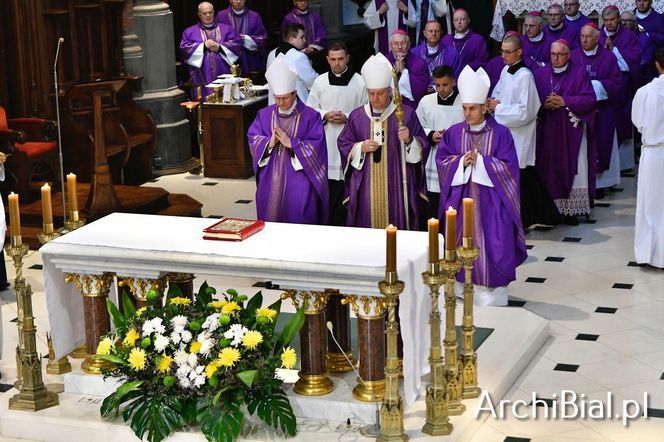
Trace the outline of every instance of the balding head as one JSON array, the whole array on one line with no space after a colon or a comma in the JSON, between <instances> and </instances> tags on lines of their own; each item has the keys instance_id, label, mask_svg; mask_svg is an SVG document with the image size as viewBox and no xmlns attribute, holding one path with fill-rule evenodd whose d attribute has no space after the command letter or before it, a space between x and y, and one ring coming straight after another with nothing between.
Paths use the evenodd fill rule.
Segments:
<instances>
[{"instance_id":1,"label":"balding head","mask_svg":"<svg viewBox=\"0 0 664 442\"><path fill-rule=\"evenodd\" d=\"M638 26L635 14L630 11L625 11L621 13L620 17L620 21L622 26L628 29L635 30Z\"/></svg>"},{"instance_id":2,"label":"balding head","mask_svg":"<svg viewBox=\"0 0 664 442\"><path fill-rule=\"evenodd\" d=\"M600 34L599 30L590 25L584 25L580 32L580 39L581 45L584 50L589 51L593 50L597 45L599 40Z\"/></svg>"},{"instance_id":3,"label":"balding head","mask_svg":"<svg viewBox=\"0 0 664 442\"><path fill-rule=\"evenodd\" d=\"M470 23L470 19L468 14L465 9L460 8L455 11L453 17L453 24L455 31L459 33L463 33L467 31L469 27Z\"/></svg>"},{"instance_id":4,"label":"balding head","mask_svg":"<svg viewBox=\"0 0 664 442\"><path fill-rule=\"evenodd\" d=\"M541 15L532 15L530 14L525 17L523 28L524 27L525 32L528 37L533 38L537 37L541 32L543 25L543 20Z\"/></svg>"},{"instance_id":5,"label":"balding head","mask_svg":"<svg viewBox=\"0 0 664 442\"><path fill-rule=\"evenodd\" d=\"M436 47L439 43L442 36L442 29L440 24L436 21L430 21L425 24L423 34L427 42L427 45L431 47Z\"/></svg>"},{"instance_id":6,"label":"balding head","mask_svg":"<svg viewBox=\"0 0 664 442\"><path fill-rule=\"evenodd\" d=\"M391 51L396 59L404 59L408 53L410 49L410 40L409 35L395 32L390 37L390 47Z\"/></svg>"},{"instance_id":7,"label":"balding head","mask_svg":"<svg viewBox=\"0 0 664 442\"><path fill-rule=\"evenodd\" d=\"M200 22L204 25L209 25L213 23L214 19L214 6L209 2L201 2L198 6L198 15Z\"/></svg>"}]
</instances>

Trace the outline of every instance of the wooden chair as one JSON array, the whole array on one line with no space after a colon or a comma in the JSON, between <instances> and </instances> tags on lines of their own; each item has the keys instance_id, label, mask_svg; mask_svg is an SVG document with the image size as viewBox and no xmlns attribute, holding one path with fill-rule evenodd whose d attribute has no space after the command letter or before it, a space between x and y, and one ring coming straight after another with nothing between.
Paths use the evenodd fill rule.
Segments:
<instances>
[{"instance_id":1,"label":"wooden chair","mask_svg":"<svg viewBox=\"0 0 664 442\"><path fill-rule=\"evenodd\" d=\"M59 182L59 171L58 152L56 138L56 125L54 121L36 118L18 118L8 119L4 108L0 106L0 150L10 155L6 163L6 168L14 175L16 182L14 191L18 193L22 202L28 202L32 201L30 184L34 176L45 168L51 182ZM40 174L41 179L45 178L44 174Z\"/></svg>"}]
</instances>

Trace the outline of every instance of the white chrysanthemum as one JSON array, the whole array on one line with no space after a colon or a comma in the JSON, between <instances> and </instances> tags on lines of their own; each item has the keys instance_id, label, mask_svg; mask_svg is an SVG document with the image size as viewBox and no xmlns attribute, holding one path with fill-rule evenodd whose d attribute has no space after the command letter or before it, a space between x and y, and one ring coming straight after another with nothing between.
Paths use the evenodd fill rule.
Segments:
<instances>
[{"instance_id":1,"label":"white chrysanthemum","mask_svg":"<svg viewBox=\"0 0 664 442\"><path fill-rule=\"evenodd\" d=\"M190 367L196 367L198 363L198 359L196 354L192 353L191 352L188 356L188 360L187 363L188 363Z\"/></svg>"},{"instance_id":2,"label":"white chrysanthemum","mask_svg":"<svg viewBox=\"0 0 664 442\"><path fill-rule=\"evenodd\" d=\"M221 315L220 313L216 313L209 315L204 322L202 326L203 329L206 329L210 331L208 332L213 332L220 326L219 321L219 319Z\"/></svg>"},{"instance_id":3,"label":"white chrysanthemum","mask_svg":"<svg viewBox=\"0 0 664 442\"><path fill-rule=\"evenodd\" d=\"M143 324L142 329L142 337L146 337L150 335L154 330L153 326L151 321L147 321Z\"/></svg>"},{"instance_id":4,"label":"white chrysanthemum","mask_svg":"<svg viewBox=\"0 0 664 442\"><path fill-rule=\"evenodd\" d=\"M178 315L171 319L171 323L174 329L180 333L184 330L185 326L188 324L188 320L186 316L182 315Z\"/></svg>"},{"instance_id":5,"label":"white chrysanthemum","mask_svg":"<svg viewBox=\"0 0 664 442\"><path fill-rule=\"evenodd\" d=\"M202 374L204 375L204 366L200 365L201 366L197 366L190 371L189 376L190 379L193 380L198 376Z\"/></svg>"},{"instance_id":6,"label":"white chrysanthemum","mask_svg":"<svg viewBox=\"0 0 664 442\"><path fill-rule=\"evenodd\" d=\"M203 373L202 375L198 375L194 380L194 387L198 388L199 387L205 384L206 380L206 377Z\"/></svg>"},{"instance_id":7,"label":"white chrysanthemum","mask_svg":"<svg viewBox=\"0 0 664 442\"><path fill-rule=\"evenodd\" d=\"M176 372L176 376L180 377L179 378L183 377L187 377L191 371L191 367L187 364L186 363L178 367Z\"/></svg>"},{"instance_id":8,"label":"white chrysanthemum","mask_svg":"<svg viewBox=\"0 0 664 442\"><path fill-rule=\"evenodd\" d=\"M189 356L188 352L185 352L187 351L180 349L182 350L177 350L174 355L174 359L175 363L179 366L183 365L188 364Z\"/></svg>"},{"instance_id":9,"label":"white chrysanthemum","mask_svg":"<svg viewBox=\"0 0 664 442\"><path fill-rule=\"evenodd\" d=\"M158 335L155 337L154 344L154 349L158 352L163 352L169 343L170 342L169 338L163 335Z\"/></svg>"},{"instance_id":10,"label":"white chrysanthemum","mask_svg":"<svg viewBox=\"0 0 664 442\"><path fill-rule=\"evenodd\" d=\"M179 383L181 387L186 389L191 388L192 384L190 380L186 377L182 378L178 378Z\"/></svg>"},{"instance_id":11,"label":"white chrysanthemum","mask_svg":"<svg viewBox=\"0 0 664 442\"><path fill-rule=\"evenodd\" d=\"M201 347L199 351L199 355L200 353L206 357L208 357L211 351L214 346L214 342L210 339L205 339L198 342L201 342Z\"/></svg>"},{"instance_id":12,"label":"white chrysanthemum","mask_svg":"<svg viewBox=\"0 0 664 442\"><path fill-rule=\"evenodd\" d=\"M178 331L173 331L170 336L170 340L176 345L180 343L181 339L180 333L176 332Z\"/></svg>"},{"instance_id":13,"label":"white chrysanthemum","mask_svg":"<svg viewBox=\"0 0 664 442\"><path fill-rule=\"evenodd\" d=\"M231 343L232 346L237 346L241 344L244 334L249 330L241 324L234 324L224 333L224 337L232 340Z\"/></svg>"},{"instance_id":14,"label":"white chrysanthemum","mask_svg":"<svg viewBox=\"0 0 664 442\"><path fill-rule=\"evenodd\" d=\"M192 333L188 330L184 330L181 334L181 338L182 342L187 343L191 341L192 337Z\"/></svg>"}]
</instances>

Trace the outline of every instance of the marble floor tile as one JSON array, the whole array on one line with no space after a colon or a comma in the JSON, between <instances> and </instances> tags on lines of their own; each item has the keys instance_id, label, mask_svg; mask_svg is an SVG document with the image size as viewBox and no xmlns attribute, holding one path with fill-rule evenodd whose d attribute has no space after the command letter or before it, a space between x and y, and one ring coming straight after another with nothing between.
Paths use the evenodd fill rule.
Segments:
<instances>
[{"instance_id":1,"label":"marble floor tile","mask_svg":"<svg viewBox=\"0 0 664 442\"><path fill-rule=\"evenodd\" d=\"M648 381L658 381L662 373L661 371L646 366L641 362L630 357L619 357L621 358L610 359L597 362L584 364L580 366L577 372L610 389L615 390L619 388L641 383ZM662 390L664 393L664 385Z\"/></svg>"}]
</instances>

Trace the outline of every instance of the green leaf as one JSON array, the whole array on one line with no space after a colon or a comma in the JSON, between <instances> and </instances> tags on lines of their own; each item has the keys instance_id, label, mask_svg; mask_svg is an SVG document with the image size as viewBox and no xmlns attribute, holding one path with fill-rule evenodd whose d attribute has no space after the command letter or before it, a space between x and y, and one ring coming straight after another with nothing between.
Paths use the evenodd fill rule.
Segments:
<instances>
[{"instance_id":1,"label":"green leaf","mask_svg":"<svg viewBox=\"0 0 664 442\"><path fill-rule=\"evenodd\" d=\"M93 356L93 359L104 360L119 365L125 365L125 363L120 357L113 355L109 355L111 354L105 355L97 354Z\"/></svg>"},{"instance_id":2,"label":"green leaf","mask_svg":"<svg viewBox=\"0 0 664 442\"><path fill-rule=\"evenodd\" d=\"M135 316L136 312L136 308L129 294L126 289L124 289L122 295L122 303L124 310L125 316L128 318Z\"/></svg>"},{"instance_id":3,"label":"green leaf","mask_svg":"<svg viewBox=\"0 0 664 442\"><path fill-rule=\"evenodd\" d=\"M198 306L203 307L207 306L207 304L213 300L212 295L208 292L207 288L209 287L206 281L200 286L195 302Z\"/></svg>"},{"instance_id":4,"label":"green leaf","mask_svg":"<svg viewBox=\"0 0 664 442\"><path fill-rule=\"evenodd\" d=\"M119 407L122 403L127 401L132 398L143 393L137 390L143 383L143 381L134 381L125 383L116 389L117 390L104 399L100 411L101 417L106 417L112 414L117 417L119 411Z\"/></svg>"},{"instance_id":5,"label":"green leaf","mask_svg":"<svg viewBox=\"0 0 664 442\"><path fill-rule=\"evenodd\" d=\"M279 336L278 341L274 354L276 354L284 347L290 344L292 340L298 332L304 323L304 305L291 317L282 330Z\"/></svg>"},{"instance_id":6,"label":"green leaf","mask_svg":"<svg viewBox=\"0 0 664 442\"><path fill-rule=\"evenodd\" d=\"M271 331L274 331L275 326L276 328L277 319L280 313L281 309L282 300L278 299L277 301L272 304L267 308L269 308L276 311L277 312L277 316L273 322L271 324Z\"/></svg>"},{"instance_id":7,"label":"green leaf","mask_svg":"<svg viewBox=\"0 0 664 442\"><path fill-rule=\"evenodd\" d=\"M131 420L131 427L137 437L141 440L147 432L147 440L151 442L158 442L163 440L171 434L184 426L184 420L176 409L175 399L167 396L156 395L146 400L145 400L136 408Z\"/></svg>"},{"instance_id":8,"label":"green leaf","mask_svg":"<svg viewBox=\"0 0 664 442\"><path fill-rule=\"evenodd\" d=\"M286 435L294 436L297 432L296 427L296 418L293 411L287 396L280 388L269 395L259 395L247 404L248 412L253 415L256 412L260 419L269 425L281 431Z\"/></svg>"},{"instance_id":9,"label":"green leaf","mask_svg":"<svg viewBox=\"0 0 664 442\"><path fill-rule=\"evenodd\" d=\"M169 287L167 293L167 298L180 297L184 296L183 295L181 288L175 283L169 283Z\"/></svg>"},{"instance_id":10,"label":"green leaf","mask_svg":"<svg viewBox=\"0 0 664 442\"><path fill-rule=\"evenodd\" d=\"M240 406L241 402L236 399L235 400L224 403L219 406L212 406L208 403L199 409L198 421L201 423L201 430L208 440L219 442L233 442L239 437L241 430L244 416Z\"/></svg>"},{"instance_id":11,"label":"green leaf","mask_svg":"<svg viewBox=\"0 0 664 442\"><path fill-rule=\"evenodd\" d=\"M258 370L253 369L255 370L247 370L237 373L237 377L248 387L251 388L258 374Z\"/></svg>"},{"instance_id":12,"label":"green leaf","mask_svg":"<svg viewBox=\"0 0 664 442\"><path fill-rule=\"evenodd\" d=\"M106 300L106 304L108 312L114 324L115 328L124 328L126 324L126 318L119 310L111 300L107 296Z\"/></svg>"},{"instance_id":13,"label":"green leaf","mask_svg":"<svg viewBox=\"0 0 664 442\"><path fill-rule=\"evenodd\" d=\"M255 316L255 311L262 306L263 299L262 292L259 291L248 301L245 309L251 316Z\"/></svg>"}]
</instances>

